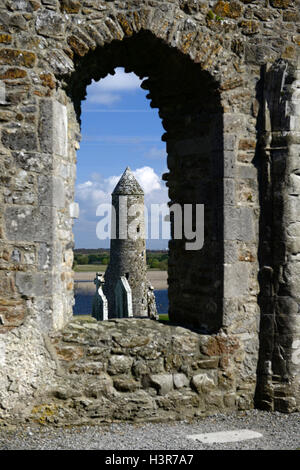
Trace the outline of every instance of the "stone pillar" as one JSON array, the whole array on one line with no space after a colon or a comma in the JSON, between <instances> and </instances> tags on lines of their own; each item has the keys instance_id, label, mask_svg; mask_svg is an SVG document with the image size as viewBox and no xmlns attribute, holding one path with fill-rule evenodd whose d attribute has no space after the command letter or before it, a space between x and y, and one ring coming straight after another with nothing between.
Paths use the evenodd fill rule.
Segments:
<instances>
[{"instance_id":1,"label":"stone pillar","mask_svg":"<svg viewBox=\"0 0 300 470\"><path fill-rule=\"evenodd\" d=\"M20 267L14 270L14 290L24 299L17 304L17 310L26 299L28 315L35 317L43 330L60 329L72 315L73 291L73 276L72 272L73 254L73 245L72 222L74 216L73 195L73 187L75 176L75 154L69 151L67 107L55 98L41 98L34 107L38 125L35 133L30 134L24 129L5 130L2 134L2 144L13 153L16 166L16 184L23 190L15 193L14 200L8 198L4 210L4 233L9 245L13 247L14 258ZM8 324L3 317L3 325Z\"/></svg>"},{"instance_id":2,"label":"stone pillar","mask_svg":"<svg viewBox=\"0 0 300 470\"><path fill-rule=\"evenodd\" d=\"M264 139L265 153L270 161L268 203L271 215L268 226L269 239L265 233L265 249L263 253L260 276L261 290L260 300L261 308L260 343L260 355L258 367L258 381L256 397L257 405L263 408L287 412L299 409L300 353L299 307L300 303L300 264L299 260L300 246L300 185L299 181L300 129L300 90L299 86L300 64L295 69L280 59L265 72L265 132Z\"/></svg>"}]
</instances>

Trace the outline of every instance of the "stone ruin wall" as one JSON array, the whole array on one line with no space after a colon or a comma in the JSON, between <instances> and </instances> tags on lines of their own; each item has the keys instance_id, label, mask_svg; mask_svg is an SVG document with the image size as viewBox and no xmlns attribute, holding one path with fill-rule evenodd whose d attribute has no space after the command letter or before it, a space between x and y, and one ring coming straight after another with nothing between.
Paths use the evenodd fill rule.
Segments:
<instances>
[{"instance_id":1,"label":"stone ruin wall","mask_svg":"<svg viewBox=\"0 0 300 470\"><path fill-rule=\"evenodd\" d=\"M299 100L300 46L299 1L290 0L198 1L191 0L147 1L0 0L0 80L5 86L5 101L0 106L0 172L1 176L0 215L0 359L2 373L0 380L0 413L4 418L22 408L22 396L29 400L45 392L45 384L57 382L57 358L50 346L49 335L64 328L72 316L73 289L72 262L73 237L72 226L76 154L80 139L80 100L84 98L86 85L123 65L143 78L149 76L143 86L150 90L151 106L158 107L166 132L162 137L167 146L169 174L165 175L171 201L206 203L206 247L198 253L187 253L178 239L170 242L169 288L171 316L181 324L205 328L214 333L233 336L243 351L241 364L233 373L249 386L251 399L248 406L253 406L258 361L257 402L267 409L296 410L299 406L299 262ZM188 79L183 91L179 64Z\"/></svg>"},{"instance_id":2,"label":"stone ruin wall","mask_svg":"<svg viewBox=\"0 0 300 470\"><path fill-rule=\"evenodd\" d=\"M32 400L25 401L21 416L32 422L40 424L70 425L97 424L124 420L133 422L152 421L171 421L186 418L197 418L218 412L229 413L235 410L243 411L253 407L253 393L255 385L255 377L251 382L243 364L245 357L244 347L236 338L224 335L200 335L182 327L168 326L155 321L134 318L130 320L118 319L102 322L78 320L72 322L60 333L52 333L47 344L48 350L55 363L55 378Z\"/></svg>"}]
</instances>

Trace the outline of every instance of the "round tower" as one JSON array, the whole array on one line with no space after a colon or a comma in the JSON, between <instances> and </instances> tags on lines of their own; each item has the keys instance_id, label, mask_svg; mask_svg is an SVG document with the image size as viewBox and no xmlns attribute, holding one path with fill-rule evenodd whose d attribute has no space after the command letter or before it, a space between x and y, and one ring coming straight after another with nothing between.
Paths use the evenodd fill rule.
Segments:
<instances>
[{"instance_id":1,"label":"round tower","mask_svg":"<svg viewBox=\"0 0 300 470\"><path fill-rule=\"evenodd\" d=\"M115 315L115 301L114 294L116 283L121 276L125 276L128 280L132 293L132 304L133 316L143 317L148 315L148 294L149 284L147 280L146 269L146 250L145 233L144 210L144 193L129 167L127 167L115 188L112 194L112 229L110 247L110 261L105 274L105 286L104 291L108 301L108 317L112 319Z\"/></svg>"}]
</instances>

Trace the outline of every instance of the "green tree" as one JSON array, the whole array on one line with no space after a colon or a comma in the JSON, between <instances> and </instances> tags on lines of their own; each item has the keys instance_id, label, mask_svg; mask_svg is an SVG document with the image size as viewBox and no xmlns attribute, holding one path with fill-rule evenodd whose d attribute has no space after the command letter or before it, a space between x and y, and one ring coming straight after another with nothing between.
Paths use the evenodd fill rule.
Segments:
<instances>
[{"instance_id":1,"label":"green tree","mask_svg":"<svg viewBox=\"0 0 300 470\"><path fill-rule=\"evenodd\" d=\"M82 254L77 256L77 262L80 266L81 265L89 264L89 257L88 255L84 255Z\"/></svg>"},{"instance_id":2,"label":"green tree","mask_svg":"<svg viewBox=\"0 0 300 470\"><path fill-rule=\"evenodd\" d=\"M152 259L150 264L150 268L158 269L159 268L159 264L160 264L158 259L154 258L155 259Z\"/></svg>"},{"instance_id":3,"label":"green tree","mask_svg":"<svg viewBox=\"0 0 300 470\"><path fill-rule=\"evenodd\" d=\"M168 262L167 260L163 260L159 262L159 269L164 270L162 271L166 271L168 268Z\"/></svg>"},{"instance_id":4,"label":"green tree","mask_svg":"<svg viewBox=\"0 0 300 470\"><path fill-rule=\"evenodd\" d=\"M87 264L96 264L101 262L101 256L98 254L90 254L88 255L89 263Z\"/></svg>"}]
</instances>

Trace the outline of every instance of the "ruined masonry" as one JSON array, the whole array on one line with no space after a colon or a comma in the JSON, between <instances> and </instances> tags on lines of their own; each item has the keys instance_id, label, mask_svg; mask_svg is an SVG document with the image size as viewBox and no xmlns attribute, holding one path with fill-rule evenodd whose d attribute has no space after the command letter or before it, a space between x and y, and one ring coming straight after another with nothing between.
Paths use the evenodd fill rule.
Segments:
<instances>
[{"instance_id":1,"label":"ruined masonry","mask_svg":"<svg viewBox=\"0 0 300 470\"><path fill-rule=\"evenodd\" d=\"M97 422L121 419L142 420L174 419L257 407L291 413L300 408L300 180L300 43L299 0L138 0L87 0L0 0L0 7L0 347L0 417L2 421L31 419L41 423ZM185 240L172 239L169 244L169 314L173 326L136 318L86 322L72 321L73 287L73 244L72 225L75 214L74 193L76 154L80 140L80 108L88 84L112 72L118 66L141 77L151 107L157 108L165 131L161 139L166 142L168 173L164 175L171 204L205 204L205 241L200 251L185 250Z\"/></svg>"}]
</instances>

